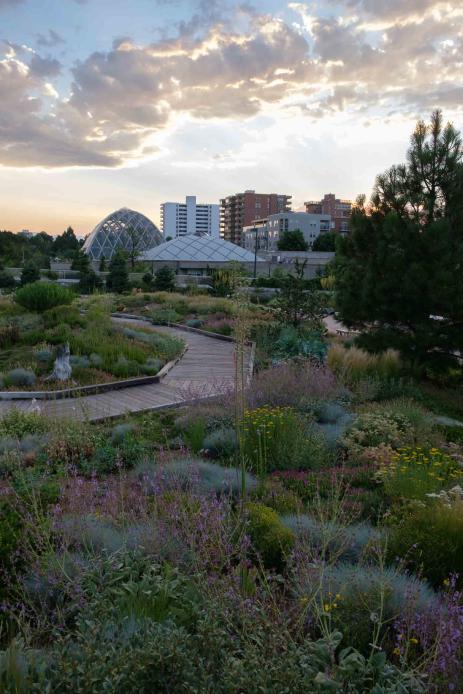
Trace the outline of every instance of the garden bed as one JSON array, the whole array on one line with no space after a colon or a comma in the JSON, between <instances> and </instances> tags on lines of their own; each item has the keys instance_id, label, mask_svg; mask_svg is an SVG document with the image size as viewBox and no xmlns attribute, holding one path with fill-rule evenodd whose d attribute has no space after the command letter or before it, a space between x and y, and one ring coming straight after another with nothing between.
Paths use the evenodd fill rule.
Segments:
<instances>
[{"instance_id":1,"label":"garden bed","mask_svg":"<svg viewBox=\"0 0 463 694\"><path fill-rule=\"evenodd\" d=\"M0 303L0 376L4 397L40 397L40 393L57 392L57 397L75 393L88 393L135 384L152 382L166 364L173 362L183 353L184 343L179 339L157 332L153 329L114 324L110 319L108 302L99 301L84 315L75 306L62 306L40 313L23 310L7 298ZM68 382L49 381L48 377L52 371L57 345L69 342L71 355L72 377Z\"/></svg>"}]
</instances>

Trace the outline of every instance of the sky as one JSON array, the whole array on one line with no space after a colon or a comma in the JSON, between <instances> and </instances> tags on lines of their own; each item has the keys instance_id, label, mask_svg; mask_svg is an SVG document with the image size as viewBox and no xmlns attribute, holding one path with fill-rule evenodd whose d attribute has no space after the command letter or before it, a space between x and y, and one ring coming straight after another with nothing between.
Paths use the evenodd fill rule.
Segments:
<instances>
[{"instance_id":1,"label":"sky","mask_svg":"<svg viewBox=\"0 0 463 694\"><path fill-rule=\"evenodd\" d=\"M360 193L370 194L376 174L405 158L411 132L418 118L426 119L437 106L458 129L463 129L463 0L324 0L316 2L265 0L0 0L0 229L60 232L69 225L84 237L107 213L124 206L140 211L159 224L161 202L183 200L186 195L196 195L199 202L218 202L220 198L246 189L293 194L293 209L302 209L305 200L320 198L327 191L352 200Z\"/></svg>"}]
</instances>

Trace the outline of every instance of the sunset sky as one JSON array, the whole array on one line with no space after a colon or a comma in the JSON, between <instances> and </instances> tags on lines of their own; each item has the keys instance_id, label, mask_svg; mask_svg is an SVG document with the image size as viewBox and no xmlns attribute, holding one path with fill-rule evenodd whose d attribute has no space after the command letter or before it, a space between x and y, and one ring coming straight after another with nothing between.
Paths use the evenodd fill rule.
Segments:
<instances>
[{"instance_id":1,"label":"sunset sky","mask_svg":"<svg viewBox=\"0 0 463 694\"><path fill-rule=\"evenodd\" d=\"M0 229L60 232L70 223L79 235L86 235L102 217L117 208L128 205L159 223L159 203L195 193L201 202L217 202L221 196L247 189L293 194L293 209L328 191L349 199L364 191L369 196L376 173L403 160L415 121L439 105L460 130L463 126L463 1L405 0L327 0L320 2L284 2L280 0L251 0L240 3L223 0L0 0Z\"/></svg>"}]
</instances>

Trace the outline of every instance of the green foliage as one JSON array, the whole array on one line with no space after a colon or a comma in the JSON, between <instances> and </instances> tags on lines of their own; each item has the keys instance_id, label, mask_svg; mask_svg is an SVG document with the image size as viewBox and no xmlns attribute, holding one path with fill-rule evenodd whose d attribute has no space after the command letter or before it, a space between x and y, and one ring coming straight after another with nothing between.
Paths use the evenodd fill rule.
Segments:
<instances>
[{"instance_id":1,"label":"green foliage","mask_svg":"<svg viewBox=\"0 0 463 694\"><path fill-rule=\"evenodd\" d=\"M401 372L402 366L399 353L391 349L385 351L377 354L371 354L361 349L355 347L347 348L343 345L335 343L331 345L327 358L327 363L329 367L340 380L347 385L351 386L365 378L372 377L384 380L397 378Z\"/></svg>"},{"instance_id":2,"label":"green foliage","mask_svg":"<svg viewBox=\"0 0 463 694\"><path fill-rule=\"evenodd\" d=\"M21 277L20 282L21 286L36 282L40 280L40 269L36 264L29 260L24 266L21 273Z\"/></svg>"},{"instance_id":3,"label":"green foliage","mask_svg":"<svg viewBox=\"0 0 463 694\"><path fill-rule=\"evenodd\" d=\"M0 289L12 289L16 287L16 281L14 277L10 273L0 269Z\"/></svg>"},{"instance_id":4,"label":"green foliage","mask_svg":"<svg viewBox=\"0 0 463 694\"><path fill-rule=\"evenodd\" d=\"M380 472L384 490L388 497L392 499L401 498L426 500L426 495L434 493L443 489L462 483L463 469L454 458L436 448L426 449L418 447L399 449L388 464L383 466Z\"/></svg>"},{"instance_id":5,"label":"green foliage","mask_svg":"<svg viewBox=\"0 0 463 694\"><path fill-rule=\"evenodd\" d=\"M163 266L156 271L153 283L153 288L157 291L166 291L170 292L175 290L175 274L174 270L167 266Z\"/></svg>"},{"instance_id":6,"label":"green foliage","mask_svg":"<svg viewBox=\"0 0 463 694\"><path fill-rule=\"evenodd\" d=\"M80 273L85 274L89 272L91 268L89 256L86 253L79 249L75 253L72 260L71 269L75 271L79 271Z\"/></svg>"},{"instance_id":7,"label":"green foliage","mask_svg":"<svg viewBox=\"0 0 463 694\"><path fill-rule=\"evenodd\" d=\"M302 323L306 324L313 330L319 332L323 332L322 318L322 313L324 302L322 295L318 292L313 290L307 290L304 278L305 260L303 264L296 261L294 274L288 273L281 281L281 288L279 293L273 303L278 321L285 326L290 325L297 327Z\"/></svg>"},{"instance_id":8,"label":"green foliage","mask_svg":"<svg viewBox=\"0 0 463 694\"><path fill-rule=\"evenodd\" d=\"M181 315L175 310L170 308L164 307L155 310L151 312L151 318L153 322L162 325L162 324L177 323L181 319Z\"/></svg>"},{"instance_id":9,"label":"green foliage","mask_svg":"<svg viewBox=\"0 0 463 694\"><path fill-rule=\"evenodd\" d=\"M323 556L333 561L343 561L356 563L366 556L369 549L379 546L382 536L381 532L367 523L357 523L349 525L344 525L331 521L322 521L314 517L303 514L289 514L282 517L281 522L295 534L307 539L312 549L323 552Z\"/></svg>"},{"instance_id":10,"label":"green foliage","mask_svg":"<svg viewBox=\"0 0 463 694\"><path fill-rule=\"evenodd\" d=\"M284 526L276 511L262 504L254 502L249 502L245 505L248 518L248 530L252 540L254 547L266 566L276 568L282 570L287 556L293 547L294 537L293 531Z\"/></svg>"},{"instance_id":11,"label":"green foliage","mask_svg":"<svg viewBox=\"0 0 463 694\"><path fill-rule=\"evenodd\" d=\"M291 357L300 355L308 358L312 358L320 362L324 362L328 349L327 344L320 333L301 330L291 326L287 326L282 328L278 337L273 343L272 348L272 353L283 358Z\"/></svg>"},{"instance_id":12,"label":"green foliage","mask_svg":"<svg viewBox=\"0 0 463 694\"><path fill-rule=\"evenodd\" d=\"M396 448L407 443L413 443L413 437L412 428L408 419L399 414L375 412L363 412L354 421L345 436L343 442L350 455L355 455L361 453L363 448L375 447L382 444Z\"/></svg>"},{"instance_id":13,"label":"green foliage","mask_svg":"<svg viewBox=\"0 0 463 694\"><path fill-rule=\"evenodd\" d=\"M378 178L372 200L373 210L368 216L363 208L357 208L352 215L352 233L339 241L336 274L336 302L342 321L348 325L368 325L370 329L361 336L360 344L372 350L391 348L401 351L408 361L419 366L424 364L435 370L458 366L456 354L463 349L463 332L460 327L463 311L463 275L460 270L463 262L462 209L461 189L463 174L461 138L451 125L443 126L441 112L434 112L429 129L422 122L418 123L408 154L408 164L394 167Z\"/></svg>"},{"instance_id":14,"label":"green foliage","mask_svg":"<svg viewBox=\"0 0 463 694\"><path fill-rule=\"evenodd\" d=\"M17 290L15 297L16 302L20 305L29 310L41 313L56 306L71 304L74 298L74 294L68 289L57 284L39 281L24 286Z\"/></svg>"},{"instance_id":15,"label":"green foliage","mask_svg":"<svg viewBox=\"0 0 463 694\"><path fill-rule=\"evenodd\" d=\"M121 251L117 251L109 263L109 273L106 280L106 285L108 290L117 293L123 293L129 289L129 281L127 264L125 256Z\"/></svg>"},{"instance_id":16,"label":"green foliage","mask_svg":"<svg viewBox=\"0 0 463 694\"><path fill-rule=\"evenodd\" d=\"M188 420L182 431L182 435L187 445L193 453L197 454L203 449L203 442L206 435L206 420L201 417L192 420Z\"/></svg>"},{"instance_id":17,"label":"green foliage","mask_svg":"<svg viewBox=\"0 0 463 694\"><path fill-rule=\"evenodd\" d=\"M458 500L449 505L437 502L427 506L417 506L390 528L388 551L391 560L399 557L408 569L420 573L436 588L440 587L452 574L456 574L460 585L462 584L463 570L463 502Z\"/></svg>"},{"instance_id":18,"label":"green foliage","mask_svg":"<svg viewBox=\"0 0 463 694\"><path fill-rule=\"evenodd\" d=\"M246 411L243 426L243 451L251 469L260 475L276 470L303 469L319 469L326 460L326 447L322 436L317 430L315 426L306 421L290 407L262 407Z\"/></svg>"},{"instance_id":19,"label":"green foliage","mask_svg":"<svg viewBox=\"0 0 463 694\"><path fill-rule=\"evenodd\" d=\"M49 420L45 417L39 414L31 412L24 412L18 409L12 409L0 419L0 437L12 437L17 439L21 439L28 434L40 434L48 431L50 424Z\"/></svg>"},{"instance_id":20,"label":"green foliage","mask_svg":"<svg viewBox=\"0 0 463 694\"><path fill-rule=\"evenodd\" d=\"M18 368L11 370L4 374L3 379L4 385L7 387L11 386L14 387L32 387L35 383L36 377L33 371L21 368Z\"/></svg>"},{"instance_id":21,"label":"green foliage","mask_svg":"<svg viewBox=\"0 0 463 694\"><path fill-rule=\"evenodd\" d=\"M237 439L235 429L223 427L222 428L214 430L205 437L202 446L209 455L220 458L230 458L235 452L237 448Z\"/></svg>"},{"instance_id":22,"label":"green foliage","mask_svg":"<svg viewBox=\"0 0 463 694\"><path fill-rule=\"evenodd\" d=\"M91 294L96 291L102 288L103 283L100 277L95 273L93 269L89 268L85 271L81 271L78 288L81 294Z\"/></svg>"},{"instance_id":23,"label":"green foliage","mask_svg":"<svg viewBox=\"0 0 463 694\"><path fill-rule=\"evenodd\" d=\"M43 320L46 328L53 328L61 324L66 324L72 327L83 327L85 324L85 319L81 314L77 306L73 305L71 306L56 306L48 310L43 313Z\"/></svg>"},{"instance_id":24,"label":"green foliage","mask_svg":"<svg viewBox=\"0 0 463 694\"><path fill-rule=\"evenodd\" d=\"M327 232L325 233L320 233L317 237L312 245L312 250L315 252L334 252L336 249L336 241L339 235L335 232Z\"/></svg>"},{"instance_id":25,"label":"green foliage","mask_svg":"<svg viewBox=\"0 0 463 694\"><path fill-rule=\"evenodd\" d=\"M148 272L143 275L142 280L143 286L145 290L150 291L152 290L153 286L153 278L154 280L152 273Z\"/></svg>"},{"instance_id":26,"label":"green foliage","mask_svg":"<svg viewBox=\"0 0 463 694\"><path fill-rule=\"evenodd\" d=\"M281 234L277 244L278 250L283 251L308 251L309 247L304 237L303 233L298 229L285 231Z\"/></svg>"},{"instance_id":27,"label":"green foliage","mask_svg":"<svg viewBox=\"0 0 463 694\"><path fill-rule=\"evenodd\" d=\"M105 256L101 256L99 264L99 272L105 272L107 267L107 262Z\"/></svg>"},{"instance_id":28,"label":"green foliage","mask_svg":"<svg viewBox=\"0 0 463 694\"><path fill-rule=\"evenodd\" d=\"M390 625L405 614L411 604L418 613L438 608L438 597L425 582L391 568L384 568L369 564L359 564L339 563L325 568L321 576L315 571L298 587L302 594L318 603L319 618L327 624L329 629L337 629L342 625L345 644L357 648L365 655L370 654L375 632L378 629L383 648L392 645L386 641L388 633L391 640Z\"/></svg>"},{"instance_id":29,"label":"green foliage","mask_svg":"<svg viewBox=\"0 0 463 694\"><path fill-rule=\"evenodd\" d=\"M173 461L165 464L159 469L150 464L139 466L134 472L148 484L152 483L157 485L161 482L163 487L175 489L187 489L191 488L205 494L230 494L234 496L240 496L242 485L241 469L230 467L226 467L199 459L188 458ZM256 481L250 474L246 474L246 490L253 490L256 486Z\"/></svg>"}]
</instances>

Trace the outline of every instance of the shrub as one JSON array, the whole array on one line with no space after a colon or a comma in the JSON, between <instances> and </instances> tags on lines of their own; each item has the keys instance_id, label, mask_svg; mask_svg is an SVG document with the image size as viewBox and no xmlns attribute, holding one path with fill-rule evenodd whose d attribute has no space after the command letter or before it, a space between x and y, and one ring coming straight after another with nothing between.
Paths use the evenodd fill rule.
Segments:
<instances>
[{"instance_id":1,"label":"shrub","mask_svg":"<svg viewBox=\"0 0 463 694\"><path fill-rule=\"evenodd\" d=\"M164 488L191 488L201 493L230 494L237 496L241 493L242 482L240 469L231 467L227 468L213 463L194 459L180 459L158 467L143 464L135 470L136 475L147 483L150 488L154 489L160 486ZM246 472L246 490L251 490L255 488L257 483L251 475Z\"/></svg>"},{"instance_id":2,"label":"shrub","mask_svg":"<svg viewBox=\"0 0 463 694\"><path fill-rule=\"evenodd\" d=\"M20 305L29 310L41 313L56 306L63 305L68 305L72 303L74 295L70 290L57 284L38 281L24 286L16 291L15 299Z\"/></svg>"},{"instance_id":3,"label":"shrub","mask_svg":"<svg viewBox=\"0 0 463 694\"><path fill-rule=\"evenodd\" d=\"M264 473L276 470L309 468L316 469L321 467L326 458L326 448L322 436L314 426L305 421L293 409L286 407L262 407L252 410L246 410L243 425L243 441L244 453L252 469L260 475Z\"/></svg>"},{"instance_id":4,"label":"shrub","mask_svg":"<svg viewBox=\"0 0 463 694\"><path fill-rule=\"evenodd\" d=\"M0 288L5 289L12 289L16 287L16 281L14 277L9 273L3 270L0 270Z\"/></svg>"},{"instance_id":5,"label":"shrub","mask_svg":"<svg viewBox=\"0 0 463 694\"><path fill-rule=\"evenodd\" d=\"M378 446L382 444L396 448L413 440L413 433L411 424L403 415L383 412L362 412L354 421L344 438L343 442L347 449L350 455L358 455L365 448Z\"/></svg>"},{"instance_id":6,"label":"shrub","mask_svg":"<svg viewBox=\"0 0 463 694\"><path fill-rule=\"evenodd\" d=\"M371 645L375 631L379 628L381 647L392 652L394 641L393 621L412 611L423 614L431 614L439 607L439 599L432 589L425 583L417 578L401 573L391 568L382 568L372 565L339 563L333 566L324 566L323 570L303 570L303 578L297 578L296 589L297 593L308 601L312 601L318 618L325 623L325 628L342 629L345 644L357 648L366 654L371 653Z\"/></svg>"},{"instance_id":7,"label":"shrub","mask_svg":"<svg viewBox=\"0 0 463 694\"><path fill-rule=\"evenodd\" d=\"M78 326L83 327L85 324L85 319L81 314L76 306L69 306L59 305L45 311L44 310L43 317L44 323L47 328L53 328L61 324L66 324L72 327Z\"/></svg>"},{"instance_id":8,"label":"shrub","mask_svg":"<svg viewBox=\"0 0 463 694\"><path fill-rule=\"evenodd\" d=\"M34 351L33 355L34 357L39 363L46 364L52 360L53 354L51 350L44 348L45 349L41 349Z\"/></svg>"},{"instance_id":9,"label":"shrub","mask_svg":"<svg viewBox=\"0 0 463 694\"><path fill-rule=\"evenodd\" d=\"M154 375L159 372L163 365L162 361L159 358L151 357L146 360L145 364L141 367L143 372L148 375Z\"/></svg>"},{"instance_id":10,"label":"shrub","mask_svg":"<svg viewBox=\"0 0 463 694\"><path fill-rule=\"evenodd\" d=\"M379 530L366 523L359 523L348 525L341 525L332 521L324 522L308 515L284 515L280 521L295 534L304 538L317 553L322 549L331 560L341 560L354 563L359 561L363 555L367 552L368 548L378 544L382 536Z\"/></svg>"},{"instance_id":11,"label":"shrub","mask_svg":"<svg viewBox=\"0 0 463 694\"><path fill-rule=\"evenodd\" d=\"M192 319L188 319L185 323L186 326L193 328L199 329L203 325L204 321L200 319L194 318Z\"/></svg>"},{"instance_id":12,"label":"shrub","mask_svg":"<svg viewBox=\"0 0 463 694\"><path fill-rule=\"evenodd\" d=\"M419 572L437 588L442 586L444 582L453 574L457 574L459 586L463 585L463 501L456 500L449 506L437 502L425 507L416 507L400 521L394 524L390 529L390 534L388 546L388 553L391 560L398 558L412 571Z\"/></svg>"},{"instance_id":13,"label":"shrub","mask_svg":"<svg viewBox=\"0 0 463 694\"><path fill-rule=\"evenodd\" d=\"M154 289L158 291L173 291L175 288L175 271L167 266L165 266L158 269L155 273L153 284Z\"/></svg>"},{"instance_id":14,"label":"shrub","mask_svg":"<svg viewBox=\"0 0 463 694\"><path fill-rule=\"evenodd\" d=\"M294 535L291 529L284 526L276 511L262 504L254 502L250 502L246 504L246 508L248 519L248 529L254 547L266 566L281 570L285 562L287 556L291 550L294 542Z\"/></svg>"},{"instance_id":15,"label":"shrub","mask_svg":"<svg viewBox=\"0 0 463 694\"><path fill-rule=\"evenodd\" d=\"M181 315L175 310L170 308L160 308L151 312L151 317L154 323L161 324L177 323L181 319Z\"/></svg>"},{"instance_id":16,"label":"shrub","mask_svg":"<svg viewBox=\"0 0 463 694\"><path fill-rule=\"evenodd\" d=\"M184 424L182 432L182 435L187 445L193 453L197 454L203 449L203 443L206 433L206 422L204 418L200 417L191 420L187 420Z\"/></svg>"},{"instance_id":17,"label":"shrub","mask_svg":"<svg viewBox=\"0 0 463 694\"><path fill-rule=\"evenodd\" d=\"M252 494L252 499L261 503L273 509L279 514L299 514L302 509L302 503L300 497L293 491L286 488L277 478L266 478Z\"/></svg>"},{"instance_id":18,"label":"shrub","mask_svg":"<svg viewBox=\"0 0 463 694\"><path fill-rule=\"evenodd\" d=\"M207 451L209 455L220 458L228 458L233 455L237 448L237 441L236 432L231 428L221 428L212 432L205 437L202 447Z\"/></svg>"},{"instance_id":19,"label":"shrub","mask_svg":"<svg viewBox=\"0 0 463 694\"><path fill-rule=\"evenodd\" d=\"M13 324L12 325L0 326L0 349L7 349L11 347L19 341L20 336L20 332L17 325Z\"/></svg>"},{"instance_id":20,"label":"shrub","mask_svg":"<svg viewBox=\"0 0 463 694\"><path fill-rule=\"evenodd\" d=\"M277 406L291 406L297 408L314 399L332 399L339 395L340 389L334 376L326 367L314 365L311 361L301 360L297 362L289 362L260 372L255 375L248 390L247 397L249 407L253 408L271 404Z\"/></svg>"},{"instance_id":21,"label":"shrub","mask_svg":"<svg viewBox=\"0 0 463 694\"><path fill-rule=\"evenodd\" d=\"M40 272L39 268L36 264L29 260L24 266L22 270L20 282L22 287L26 285L26 284L33 283L40 280Z\"/></svg>"},{"instance_id":22,"label":"shrub","mask_svg":"<svg viewBox=\"0 0 463 694\"><path fill-rule=\"evenodd\" d=\"M413 439L413 443L418 443L423 446L427 445L431 446L438 443L439 438L436 432L436 428L431 414L414 400L409 398L398 398L378 403L371 403L368 407L368 412L372 412L383 413L394 418L398 418L407 420L411 428Z\"/></svg>"},{"instance_id":23,"label":"shrub","mask_svg":"<svg viewBox=\"0 0 463 694\"><path fill-rule=\"evenodd\" d=\"M6 373L4 377L4 382L5 386L20 387L31 387L35 384L36 378L35 374L30 370L25 369L21 368L16 368Z\"/></svg>"},{"instance_id":24,"label":"shrub","mask_svg":"<svg viewBox=\"0 0 463 694\"><path fill-rule=\"evenodd\" d=\"M135 425L131 423L123 423L114 426L111 431L111 440L113 444L118 445L122 443L128 436L132 435L135 431Z\"/></svg>"},{"instance_id":25,"label":"shrub","mask_svg":"<svg viewBox=\"0 0 463 694\"><path fill-rule=\"evenodd\" d=\"M327 357L327 363L329 367L342 381L348 385L355 383L364 378L370 376L378 376L384 379L396 378L400 373L402 366L399 353L391 349L378 354L372 354L356 347L347 348L340 344L334 343L330 348Z\"/></svg>"},{"instance_id":26,"label":"shrub","mask_svg":"<svg viewBox=\"0 0 463 694\"><path fill-rule=\"evenodd\" d=\"M12 437L16 439L20 439L29 434L38 434L45 433L50 427L50 423L48 419L40 414L24 412L17 409L12 409L0 419L0 437Z\"/></svg>"},{"instance_id":27,"label":"shrub","mask_svg":"<svg viewBox=\"0 0 463 694\"><path fill-rule=\"evenodd\" d=\"M381 466L379 473L386 493L391 499L403 497L409 499L418 499L425 500L427 494L434 493L453 485L461 483L463 476L463 469L454 458L436 448L426 449L416 447L414 448L401 448L391 457L391 461Z\"/></svg>"}]
</instances>

